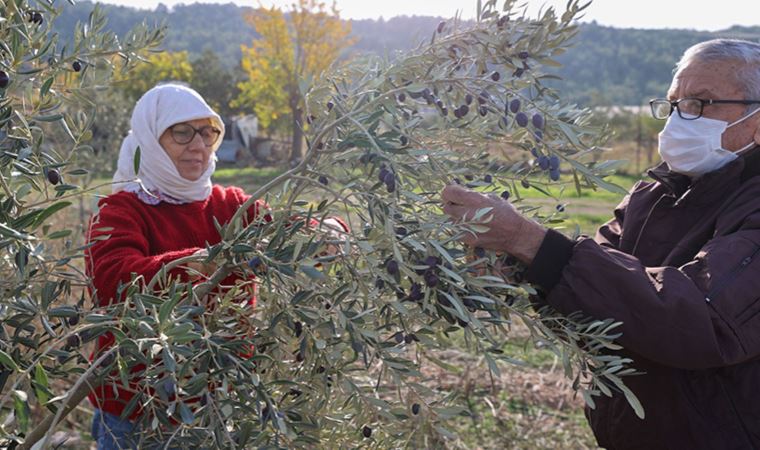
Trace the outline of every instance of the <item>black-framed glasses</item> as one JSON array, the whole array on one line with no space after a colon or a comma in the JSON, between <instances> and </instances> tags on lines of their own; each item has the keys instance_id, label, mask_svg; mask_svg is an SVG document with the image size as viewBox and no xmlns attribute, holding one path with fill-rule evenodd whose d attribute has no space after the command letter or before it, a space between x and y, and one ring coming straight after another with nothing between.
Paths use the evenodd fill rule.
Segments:
<instances>
[{"instance_id":1,"label":"black-framed glasses","mask_svg":"<svg viewBox=\"0 0 760 450\"><path fill-rule=\"evenodd\" d=\"M184 145L190 143L194 138L196 134L200 135L205 145L211 147L218 141L222 131L215 127L208 125L197 129L186 123L179 123L169 127L173 139L177 144Z\"/></svg>"},{"instance_id":2,"label":"black-framed glasses","mask_svg":"<svg viewBox=\"0 0 760 450\"><path fill-rule=\"evenodd\" d=\"M673 101L662 98L658 98L650 100L651 112L654 118L661 120L668 119L675 109L681 118L687 120L694 120L702 117L704 105L723 104L741 104L745 105L760 104L760 100L720 100L693 98L684 98Z\"/></svg>"}]
</instances>

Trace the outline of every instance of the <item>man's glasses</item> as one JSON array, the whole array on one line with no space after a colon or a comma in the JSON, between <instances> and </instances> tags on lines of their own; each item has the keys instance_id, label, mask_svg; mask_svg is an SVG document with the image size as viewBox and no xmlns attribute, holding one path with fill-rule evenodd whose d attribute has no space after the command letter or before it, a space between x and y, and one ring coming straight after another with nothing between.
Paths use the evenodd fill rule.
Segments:
<instances>
[{"instance_id":1,"label":"man's glasses","mask_svg":"<svg viewBox=\"0 0 760 450\"><path fill-rule=\"evenodd\" d=\"M195 137L196 133L200 135L205 145L209 147L214 145L218 140L221 134L221 130L209 125L197 129L186 123L179 123L169 127L173 139L177 144L184 145L190 143Z\"/></svg>"},{"instance_id":2,"label":"man's glasses","mask_svg":"<svg viewBox=\"0 0 760 450\"><path fill-rule=\"evenodd\" d=\"M683 120L694 120L702 117L704 105L723 104L742 104L747 105L756 104L760 104L760 100L708 100L696 98L685 98L674 101L661 98L650 100L651 112L654 118L661 120L668 119L675 109Z\"/></svg>"}]
</instances>

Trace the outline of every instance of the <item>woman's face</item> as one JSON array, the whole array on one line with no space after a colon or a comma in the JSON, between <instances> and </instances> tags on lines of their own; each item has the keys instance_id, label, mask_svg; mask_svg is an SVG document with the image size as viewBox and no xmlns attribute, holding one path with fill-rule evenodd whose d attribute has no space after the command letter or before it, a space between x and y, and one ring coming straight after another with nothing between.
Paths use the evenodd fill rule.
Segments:
<instances>
[{"instance_id":1,"label":"woman's face","mask_svg":"<svg viewBox=\"0 0 760 450\"><path fill-rule=\"evenodd\" d=\"M208 167L214 143L207 145L201 132L193 132L193 129L201 131L205 127L212 127L211 119L198 119L176 124L164 131L158 141L174 164L180 176L191 181L198 180ZM204 132L208 141L213 131L207 128ZM191 139L187 143L181 144L177 142L183 142L187 139ZM184 126L188 124L191 128Z\"/></svg>"}]
</instances>

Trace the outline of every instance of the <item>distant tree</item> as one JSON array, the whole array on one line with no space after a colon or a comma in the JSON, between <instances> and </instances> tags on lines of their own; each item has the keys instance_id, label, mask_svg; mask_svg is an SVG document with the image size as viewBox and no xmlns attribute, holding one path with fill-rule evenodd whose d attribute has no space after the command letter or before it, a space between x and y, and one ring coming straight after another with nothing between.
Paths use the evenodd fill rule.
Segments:
<instances>
[{"instance_id":1,"label":"distant tree","mask_svg":"<svg viewBox=\"0 0 760 450\"><path fill-rule=\"evenodd\" d=\"M147 64L142 64L134 71L126 76L120 77L116 85L128 100L136 100L144 93L158 83L164 81L181 81L189 83L192 81L193 73L193 68L189 60L188 51L182 51L180 52L162 52L153 54L147 58Z\"/></svg>"},{"instance_id":2,"label":"distant tree","mask_svg":"<svg viewBox=\"0 0 760 450\"><path fill-rule=\"evenodd\" d=\"M337 60L343 50L352 44L350 23L342 21L334 4L328 9L324 3L316 0L298 0L286 14L280 9L275 8L267 9L261 8L246 16L246 21L254 27L262 38L253 41L251 48L243 45L241 65L247 77L239 86L241 92L232 106L252 108L258 117L262 126L267 129L289 129L292 134L292 145L291 160L301 159L304 122L302 87L299 83L317 78Z\"/></svg>"},{"instance_id":3,"label":"distant tree","mask_svg":"<svg viewBox=\"0 0 760 450\"><path fill-rule=\"evenodd\" d=\"M115 78L114 89L98 92L94 101L97 113L93 119L91 144L95 158L93 166L98 172L111 173L123 139L130 128L130 116L135 103L146 91L160 82L167 81L181 81L192 85L194 73L187 51L173 53L169 52L152 53L146 58L147 62L138 65L136 69L128 73L118 74Z\"/></svg>"},{"instance_id":4,"label":"distant tree","mask_svg":"<svg viewBox=\"0 0 760 450\"><path fill-rule=\"evenodd\" d=\"M173 80L186 82L200 93L215 110L225 117L233 115L238 111L230 107L230 103L237 94L237 83L241 76L237 75L230 69L226 69L215 52L207 50L189 62L188 52L166 52L150 55L147 63L139 65L134 74L121 77L118 83L118 88L98 93L96 103L97 113L91 130L93 134L91 145L98 160L94 166L106 173L111 172L123 138L130 128L130 116L136 100L146 91L159 82Z\"/></svg>"},{"instance_id":5,"label":"distant tree","mask_svg":"<svg viewBox=\"0 0 760 450\"><path fill-rule=\"evenodd\" d=\"M101 7L109 18L108 30L123 36L133 27L142 23L166 25L166 38L162 42L162 49L173 52L187 50L192 58L199 56L205 49L213 49L226 68L230 69L238 66L241 56L240 45L248 43L256 37L252 28L243 18L245 11L251 11L251 7L241 7L231 3L225 4L198 3L173 5L170 9L157 7L153 10L107 4ZM57 3L61 10L61 14L54 30L65 40L71 39L75 24L86 20L94 5L91 1L83 0L71 5L61 1Z\"/></svg>"},{"instance_id":6,"label":"distant tree","mask_svg":"<svg viewBox=\"0 0 760 450\"><path fill-rule=\"evenodd\" d=\"M235 72L224 67L217 53L207 48L202 54L191 61L192 75L190 85L200 93L213 109L223 116L229 116L235 113L236 109L230 106L238 92L237 86L240 76L236 76Z\"/></svg>"},{"instance_id":7,"label":"distant tree","mask_svg":"<svg viewBox=\"0 0 760 450\"><path fill-rule=\"evenodd\" d=\"M102 176L109 176L113 174L122 141L130 129L130 119L135 102L128 98L119 89L110 89L96 94L96 112L91 130L92 136L90 144L93 149L93 157L90 165L92 169Z\"/></svg>"}]
</instances>

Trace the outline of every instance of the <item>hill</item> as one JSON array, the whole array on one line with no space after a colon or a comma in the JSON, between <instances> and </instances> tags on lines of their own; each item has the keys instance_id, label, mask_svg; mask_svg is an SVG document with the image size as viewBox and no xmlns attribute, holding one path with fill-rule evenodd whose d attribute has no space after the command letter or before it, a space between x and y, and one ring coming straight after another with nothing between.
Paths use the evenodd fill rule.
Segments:
<instances>
[{"instance_id":1,"label":"hill","mask_svg":"<svg viewBox=\"0 0 760 450\"><path fill-rule=\"evenodd\" d=\"M564 79L560 87L567 98L585 105L640 105L651 97L664 95L670 81L674 64L687 47L701 41L718 37L727 37L760 40L760 27L733 27L727 30L712 32L683 29L621 29L584 22L572 48L558 59L564 64L556 73ZM231 4L193 4L176 6L170 10L162 5L154 10L144 10L121 6L105 5L110 28L121 35L139 22L164 23L169 27L163 49L171 51L187 50L194 58L207 49L213 50L228 69L238 66L241 54L240 45L248 45L257 35L242 17L252 9ZM385 20L352 20L353 35L357 38L351 52L383 55L412 48L423 39L427 39L441 18L426 16L400 16ZM63 7L61 16L56 23L57 31L65 38L70 37L76 21L85 21L93 6L89 1Z\"/></svg>"}]
</instances>

